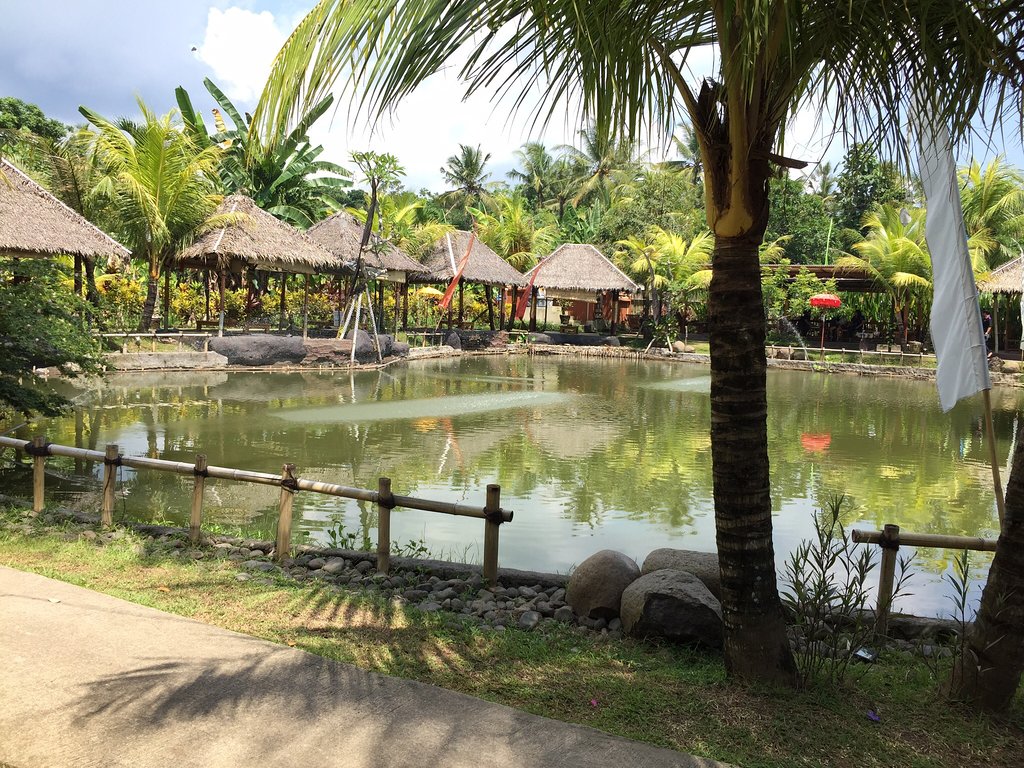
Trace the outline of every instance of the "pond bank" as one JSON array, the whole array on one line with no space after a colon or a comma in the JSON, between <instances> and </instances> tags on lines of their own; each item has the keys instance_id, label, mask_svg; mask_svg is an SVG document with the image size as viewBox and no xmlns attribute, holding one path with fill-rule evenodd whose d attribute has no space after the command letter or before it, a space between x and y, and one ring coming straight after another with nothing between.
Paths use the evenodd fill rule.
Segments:
<instances>
[{"instance_id":1,"label":"pond bank","mask_svg":"<svg viewBox=\"0 0 1024 768\"><path fill-rule=\"evenodd\" d=\"M97 534L94 539L54 521L20 519L0 531L0 564L57 578L138 603L396 677L418 680L560 720L591 726L613 734L730 763L762 767L875 765L956 768L965 765L1016 766L1024 746L1024 710L1019 700L1006 720L977 717L935 693L946 672L944 660L935 668L904 654L886 653L843 686L814 685L798 693L730 683L717 657L688 649L623 639L618 641L556 622L527 632L512 626L506 631L491 631L446 611L426 612L350 586L310 580L301 583L272 572L251 571L226 558L191 559L186 548L147 550L145 537L125 528Z\"/></svg>"}]
</instances>

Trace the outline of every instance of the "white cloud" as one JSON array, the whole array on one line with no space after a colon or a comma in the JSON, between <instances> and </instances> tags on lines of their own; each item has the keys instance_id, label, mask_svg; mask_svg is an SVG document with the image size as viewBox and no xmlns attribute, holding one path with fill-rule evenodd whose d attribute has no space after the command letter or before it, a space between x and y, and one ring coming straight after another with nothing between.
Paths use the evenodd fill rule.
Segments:
<instances>
[{"instance_id":1,"label":"white cloud","mask_svg":"<svg viewBox=\"0 0 1024 768\"><path fill-rule=\"evenodd\" d=\"M196 52L196 57L212 69L212 78L232 101L252 104L257 100L269 73L273 59L286 38L287 31L279 27L273 14L267 11L257 13L237 7L223 9L209 8L204 40Z\"/></svg>"}]
</instances>

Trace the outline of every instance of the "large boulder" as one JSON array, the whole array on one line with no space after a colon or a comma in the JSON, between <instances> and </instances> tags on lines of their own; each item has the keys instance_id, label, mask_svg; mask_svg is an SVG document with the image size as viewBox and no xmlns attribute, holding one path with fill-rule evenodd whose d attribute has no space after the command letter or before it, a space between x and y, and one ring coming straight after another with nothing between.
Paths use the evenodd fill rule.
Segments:
<instances>
[{"instance_id":1,"label":"large boulder","mask_svg":"<svg viewBox=\"0 0 1024 768\"><path fill-rule=\"evenodd\" d=\"M367 332L361 329L353 331L349 331L345 337L346 341L354 338L355 348L355 357L357 362L364 363L369 363L377 361L377 355L372 336ZM390 337L382 334L378 336L381 346L381 351L383 357L389 352Z\"/></svg>"},{"instance_id":2,"label":"large boulder","mask_svg":"<svg viewBox=\"0 0 1024 768\"><path fill-rule=\"evenodd\" d=\"M720 649L723 643L723 626L721 606L718 600L695 575L681 571L665 569L643 575L627 587L621 598L621 618L625 632L634 636L664 638L674 642Z\"/></svg>"},{"instance_id":3,"label":"large boulder","mask_svg":"<svg viewBox=\"0 0 1024 768\"><path fill-rule=\"evenodd\" d=\"M456 332L452 330L446 338L445 345L453 349L458 350L462 350L462 340L460 335Z\"/></svg>"},{"instance_id":4,"label":"large boulder","mask_svg":"<svg viewBox=\"0 0 1024 768\"><path fill-rule=\"evenodd\" d=\"M391 354L397 357L407 357L410 352L410 344L403 342L392 342Z\"/></svg>"},{"instance_id":5,"label":"large boulder","mask_svg":"<svg viewBox=\"0 0 1024 768\"><path fill-rule=\"evenodd\" d=\"M621 346L621 342L617 336L600 336L600 344L603 346L613 347L617 347Z\"/></svg>"},{"instance_id":6,"label":"large boulder","mask_svg":"<svg viewBox=\"0 0 1024 768\"><path fill-rule=\"evenodd\" d=\"M653 550L646 558L641 569L641 573L645 574L664 569L669 569L688 572L700 579L716 598L721 599L721 584L719 559L717 554L713 553L667 548Z\"/></svg>"},{"instance_id":7,"label":"large boulder","mask_svg":"<svg viewBox=\"0 0 1024 768\"><path fill-rule=\"evenodd\" d=\"M293 364L301 362L306 354L302 338L295 336L278 336L263 334L251 334L247 335L214 338L210 340L210 350L226 357L229 365L254 366L268 366L276 364Z\"/></svg>"},{"instance_id":8,"label":"large boulder","mask_svg":"<svg viewBox=\"0 0 1024 768\"><path fill-rule=\"evenodd\" d=\"M351 350L352 342L347 339L307 339L304 344L305 356L303 360L303 365L348 365L351 359Z\"/></svg>"},{"instance_id":9,"label":"large boulder","mask_svg":"<svg viewBox=\"0 0 1024 768\"><path fill-rule=\"evenodd\" d=\"M627 586L640 576L640 570L634 560L619 552L611 550L602 550L591 556L578 565L569 578L566 593L566 601L579 617L612 619L618 616L622 595Z\"/></svg>"}]
</instances>

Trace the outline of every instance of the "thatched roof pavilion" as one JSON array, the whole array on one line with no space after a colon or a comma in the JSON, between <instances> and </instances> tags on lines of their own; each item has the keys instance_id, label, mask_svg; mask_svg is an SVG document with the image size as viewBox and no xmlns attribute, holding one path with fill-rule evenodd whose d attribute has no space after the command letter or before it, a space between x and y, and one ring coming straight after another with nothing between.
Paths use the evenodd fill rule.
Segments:
<instances>
[{"instance_id":1,"label":"thatched roof pavilion","mask_svg":"<svg viewBox=\"0 0 1024 768\"><path fill-rule=\"evenodd\" d=\"M233 195L225 199L210 218L228 215L238 220L208 230L177 256L178 265L219 271L221 302L219 333L223 335L225 274L230 271L238 272L250 267L265 271L302 274L306 275L303 308L303 337L307 332L307 315L309 276L316 273L340 271L340 261L305 234L263 210L249 196ZM283 279L281 295L282 319L284 314L286 283Z\"/></svg>"},{"instance_id":2,"label":"thatched roof pavilion","mask_svg":"<svg viewBox=\"0 0 1024 768\"><path fill-rule=\"evenodd\" d=\"M38 257L69 255L93 259L99 257L115 258L127 261L131 255L127 249L51 194L8 161L0 159L0 253L18 257Z\"/></svg>"},{"instance_id":3,"label":"thatched roof pavilion","mask_svg":"<svg viewBox=\"0 0 1024 768\"><path fill-rule=\"evenodd\" d=\"M314 225L307 232L308 237L338 258L347 270L353 270L358 258L364 227L352 214L346 211L340 211ZM405 282L410 274L426 273L426 268L409 256L402 250L373 234L371 238L371 244L378 249L378 253L368 248L363 257L364 264L376 271L387 270L376 279L390 282Z\"/></svg>"},{"instance_id":4,"label":"thatched roof pavilion","mask_svg":"<svg viewBox=\"0 0 1024 768\"><path fill-rule=\"evenodd\" d=\"M1024 289L1021 282L1024 277L1024 253L1022 255L992 270L986 278L978 282L978 290L983 293L998 294L1020 294Z\"/></svg>"},{"instance_id":5,"label":"thatched roof pavilion","mask_svg":"<svg viewBox=\"0 0 1024 768\"><path fill-rule=\"evenodd\" d=\"M340 262L333 255L305 234L263 210L249 196L233 195L224 199L211 218L227 214L238 217L238 221L209 230L178 255L177 262L183 266L195 266L210 268L227 265L249 266L268 271L308 274L338 271Z\"/></svg>"},{"instance_id":6,"label":"thatched roof pavilion","mask_svg":"<svg viewBox=\"0 0 1024 768\"><path fill-rule=\"evenodd\" d=\"M550 295L573 294L570 298L576 298L575 294L586 294L592 296L600 291L635 293L642 289L617 267L594 246L590 244L568 243L561 245L524 275L528 281L535 273L534 286L545 289Z\"/></svg>"},{"instance_id":7,"label":"thatched roof pavilion","mask_svg":"<svg viewBox=\"0 0 1024 768\"><path fill-rule=\"evenodd\" d=\"M526 286L526 278L480 240L476 237L462 279L469 283L476 283L488 286L513 286L519 288ZM471 233L463 230L457 230L443 236L430 250L424 260L427 275L416 278L418 282L449 282L453 279L455 270L465 254Z\"/></svg>"}]
</instances>

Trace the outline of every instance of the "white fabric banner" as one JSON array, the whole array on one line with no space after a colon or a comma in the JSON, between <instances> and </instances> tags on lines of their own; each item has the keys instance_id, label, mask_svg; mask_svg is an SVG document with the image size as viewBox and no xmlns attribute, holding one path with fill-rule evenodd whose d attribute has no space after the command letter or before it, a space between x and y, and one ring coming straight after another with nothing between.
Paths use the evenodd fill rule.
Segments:
<instances>
[{"instance_id":1,"label":"white fabric banner","mask_svg":"<svg viewBox=\"0 0 1024 768\"><path fill-rule=\"evenodd\" d=\"M991 387L977 291L970 260L954 161L947 129L920 114L920 172L927 204L926 237L931 257L934 296L930 323L931 333L938 361L937 382L941 407L944 412L949 410L961 399Z\"/></svg>"}]
</instances>

